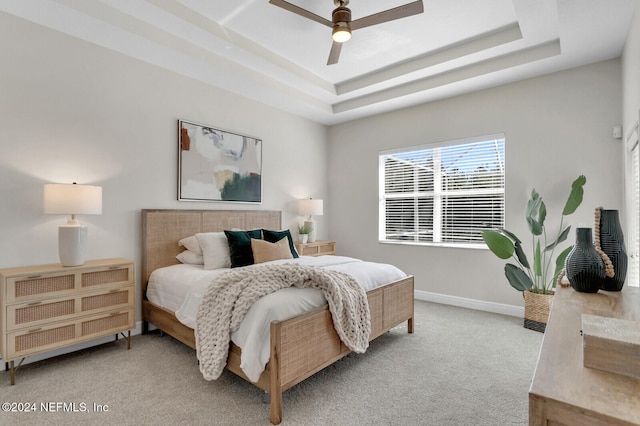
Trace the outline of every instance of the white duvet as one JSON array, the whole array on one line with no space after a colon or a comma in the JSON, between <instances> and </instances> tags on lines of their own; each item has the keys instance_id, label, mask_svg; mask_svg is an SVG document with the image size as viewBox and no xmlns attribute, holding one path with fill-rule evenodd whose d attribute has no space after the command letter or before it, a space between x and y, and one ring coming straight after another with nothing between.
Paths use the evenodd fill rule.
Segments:
<instances>
[{"instance_id":1,"label":"white duvet","mask_svg":"<svg viewBox=\"0 0 640 426\"><path fill-rule=\"evenodd\" d=\"M242 349L241 368L251 381L257 382L270 356L270 322L285 319L326 303L325 299L320 290L291 288L282 289L259 299L249 310L239 329L231 334L231 340ZM153 303L174 312L179 321L191 328L195 328L198 306L209 284L214 276L228 269L204 270L202 265L193 265L179 264L155 270L150 277L146 297ZM294 263L321 267L343 272L352 276L366 291L406 277L404 272L392 265L368 262L353 258L341 256L303 256L296 259L288 259L269 262L273 264Z\"/></svg>"}]
</instances>

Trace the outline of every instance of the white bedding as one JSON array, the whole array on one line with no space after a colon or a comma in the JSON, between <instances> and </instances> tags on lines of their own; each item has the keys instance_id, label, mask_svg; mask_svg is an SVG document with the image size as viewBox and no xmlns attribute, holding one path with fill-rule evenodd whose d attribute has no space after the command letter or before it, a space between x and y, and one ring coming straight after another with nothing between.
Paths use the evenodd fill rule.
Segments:
<instances>
[{"instance_id":1,"label":"white bedding","mask_svg":"<svg viewBox=\"0 0 640 426\"><path fill-rule=\"evenodd\" d=\"M269 359L270 349L270 322L285 319L326 303L325 299L320 290L314 289L285 288L259 299L249 310L239 329L231 334L231 340L242 349L241 368L250 380L256 382ZM150 276L146 297L153 303L175 313L179 321L191 328L195 328L195 319L200 301L213 277L229 269L205 270L202 265L193 265L179 264L155 270ZM294 263L322 267L350 274L366 291L406 277L404 272L392 265L368 262L353 258L341 256L303 256L296 259L290 259L268 262L272 264Z\"/></svg>"}]
</instances>

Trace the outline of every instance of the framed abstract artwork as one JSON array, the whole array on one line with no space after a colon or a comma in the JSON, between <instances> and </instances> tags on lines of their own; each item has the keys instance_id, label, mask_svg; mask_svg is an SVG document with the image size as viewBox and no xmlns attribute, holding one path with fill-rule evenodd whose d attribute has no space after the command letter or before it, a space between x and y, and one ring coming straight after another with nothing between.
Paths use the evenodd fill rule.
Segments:
<instances>
[{"instance_id":1,"label":"framed abstract artwork","mask_svg":"<svg viewBox=\"0 0 640 426\"><path fill-rule=\"evenodd\" d=\"M210 126L179 120L178 145L178 201L209 201L262 203L262 141L256 138L218 129Z\"/></svg>"}]
</instances>

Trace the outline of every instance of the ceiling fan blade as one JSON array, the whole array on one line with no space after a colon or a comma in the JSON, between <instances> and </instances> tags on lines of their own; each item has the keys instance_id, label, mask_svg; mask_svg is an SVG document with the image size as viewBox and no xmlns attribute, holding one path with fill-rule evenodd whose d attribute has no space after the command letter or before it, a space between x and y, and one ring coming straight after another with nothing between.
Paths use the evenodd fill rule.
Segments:
<instances>
[{"instance_id":1,"label":"ceiling fan blade","mask_svg":"<svg viewBox=\"0 0 640 426\"><path fill-rule=\"evenodd\" d=\"M419 0L411 3L384 11L351 21L350 26L352 30L358 29L390 21L418 14L425 12L422 0Z\"/></svg>"},{"instance_id":2,"label":"ceiling fan blade","mask_svg":"<svg viewBox=\"0 0 640 426\"><path fill-rule=\"evenodd\" d=\"M342 46L343 43L336 42L334 41L332 45L327 64L328 65L336 64L338 62Z\"/></svg>"},{"instance_id":3,"label":"ceiling fan blade","mask_svg":"<svg viewBox=\"0 0 640 426\"><path fill-rule=\"evenodd\" d=\"M315 14L288 2L283 0L269 0L269 3L282 8L293 13L309 19L332 28L333 26L333 22Z\"/></svg>"}]
</instances>

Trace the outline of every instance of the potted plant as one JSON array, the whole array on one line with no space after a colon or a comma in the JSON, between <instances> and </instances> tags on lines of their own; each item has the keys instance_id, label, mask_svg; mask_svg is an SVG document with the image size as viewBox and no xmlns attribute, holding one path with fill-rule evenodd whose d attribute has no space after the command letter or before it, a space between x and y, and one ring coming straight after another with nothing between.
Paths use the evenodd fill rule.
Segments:
<instances>
[{"instance_id":1,"label":"potted plant","mask_svg":"<svg viewBox=\"0 0 640 426\"><path fill-rule=\"evenodd\" d=\"M568 247L554 258L556 248L559 244L567 239L571 226L564 227L564 217L573 214L582 202L584 193L583 187L586 182L585 176L581 175L572 184L571 191L563 209L558 230L554 238L549 240L545 223L547 211L541 196L533 189L527 204L525 216L531 236L531 245L534 263L530 263L522 246L522 241L513 233L503 228L483 231L483 239L491 251L501 259L513 259L517 264L507 263L504 268L506 277L513 288L522 292L525 300L525 328L544 332L557 278L563 269L565 260L573 246Z\"/></svg>"},{"instance_id":2,"label":"potted plant","mask_svg":"<svg viewBox=\"0 0 640 426\"><path fill-rule=\"evenodd\" d=\"M308 225L304 224L305 225L298 225L299 242L305 244L303 243L307 243L308 238L309 233L310 235L311 229Z\"/></svg>"}]
</instances>

